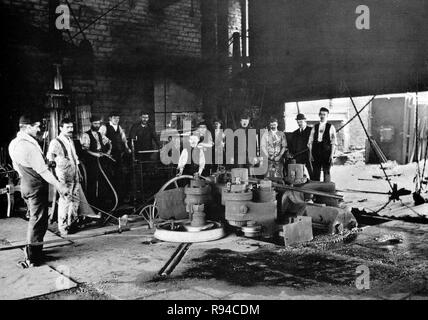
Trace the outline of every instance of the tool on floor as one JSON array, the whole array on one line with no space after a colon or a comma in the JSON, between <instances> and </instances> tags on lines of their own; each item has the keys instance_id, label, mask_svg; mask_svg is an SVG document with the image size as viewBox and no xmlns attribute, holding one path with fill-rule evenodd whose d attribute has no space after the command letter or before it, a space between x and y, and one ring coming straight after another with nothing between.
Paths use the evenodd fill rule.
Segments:
<instances>
[{"instance_id":1,"label":"tool on floor","mask_svg":"<svg viewBox=\"0 0 428 320\"><path fill-rule=\"evenodd\" d=\"M75 241L79 240L92 238L100 236L109 235L118 233L119 234L126 231L136 231L142 229L147 229L147 226L141 226L139 227L132 228L128 227L124 228L119 232L119 230L117 229L96 233L89 235L74 237L64 237L64 238L45 241L37 242L29 244L23 244L0 247L0 251L5 251L17 249L21 249L28 246L35 246L48 245L58 243L64 243L64 241ZM139 233L138 237L142 237Z\"/></svg>"},{"instance_id":2,"label":"tool on floor","mask_svg":"<svg viewBox=\"0 0 428 320\"><path fill-rule=\"evenodd\" d=\"M128 220L128 215L124 215L120 217L117 217L97 207L92 205L87 202L81 201L80 198L73 196L72 196L74 199L79 201L84 204L101 213L106 215L111 218L116 219L118 222L118 232L120 233L126 229L127 228Z\"/></svg>"}]
</instances>

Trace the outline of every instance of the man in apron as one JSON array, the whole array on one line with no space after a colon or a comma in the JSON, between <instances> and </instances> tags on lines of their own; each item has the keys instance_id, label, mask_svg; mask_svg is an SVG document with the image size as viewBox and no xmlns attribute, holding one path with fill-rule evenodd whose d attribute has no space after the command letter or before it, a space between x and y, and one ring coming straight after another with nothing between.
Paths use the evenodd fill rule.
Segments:
<instances>
[{"instance_id":1,"label":"man in apron","mask_svg":"<svg viewBox=\"0 0 428 320\"><path fill-rule=\"evenodd\" d=\"M43 257L42 253L43 245L30 245L36 243L43 242L44 236L48 227L48 184L52 184L58 191L61 195L65 196L69 193L66 185L59 182L49 170L45 158L36 138L40 130L40 119L33 115L25 115L20 117L19 122L19 131L16 138L12 140L9 146L9 152L14 168L19 174L21 178L21 193L28 206L30 214L27 233L27 245L25 248L25 260L19 262L20 267L27 268L42 263Z\"/></svg>"}]
</instances>

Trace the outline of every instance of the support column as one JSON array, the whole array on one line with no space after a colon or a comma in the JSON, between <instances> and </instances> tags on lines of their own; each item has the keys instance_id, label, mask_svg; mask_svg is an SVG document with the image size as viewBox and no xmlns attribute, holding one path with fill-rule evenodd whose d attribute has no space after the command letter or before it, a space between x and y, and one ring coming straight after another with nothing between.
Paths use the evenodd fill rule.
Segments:
<instances>
[{"instance_id":1,"label":"support column","mask_svg":"<svg viewBox=\"0 0 428 320\"><path fill-rule=\"evenodd\" d=\"M212 118L217 116L217 96L216 92L217 76L217 14L216 16L217 8L217 0L212 0L208 1L200 1L202 18L202 24L201 29L202 37L201 41L202 51L202 58L204 62L203 77L202 75L203 83L203 94L202 92L203 111L207 118Z\"/></svg>"}]
</instances>

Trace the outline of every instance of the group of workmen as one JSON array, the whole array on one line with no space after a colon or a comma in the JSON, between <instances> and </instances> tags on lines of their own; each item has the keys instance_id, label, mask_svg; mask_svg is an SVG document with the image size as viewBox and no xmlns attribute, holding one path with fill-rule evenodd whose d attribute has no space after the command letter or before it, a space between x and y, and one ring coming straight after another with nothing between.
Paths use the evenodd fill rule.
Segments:
<instances>
[{"instance_id":1,"label":"group of workmen","mask_svg":"<svg viewBox=\"0 0 428 320\"><path fill-rule=\"evenodd\" d=\"M162 147L153 127L149 123L149 115L143 112L139 121L131 127L128 137L120 124L120 114L112 111L107 122L103 123L101 117L91 116L91 128L82 134L80 140L81 147L77 152L73 138L74 128L73 121L68 118L62 119L59 125L60 134L50 142L46 157L37 140L41 130L41 119L32 115L23 115L19 121L19 131L9 146L9 153L14 167L21 177L21 194L27 205L29 213L29 222L27 234L27 245L25 249L25 260L18 262L24 268L39 264L43 262L42 242L48 227L49 211L49 184L53 185L59 194L58 207L58 229L62 236L66 236L80 220L79 212L83 204L99 205L100 193L104 192L106 185L102 187L100 175L105 173L100 161L105 160L111 174L107 178L107 184L115 188L117 200L123 200L126 181L124 177L124 157L133 150L141 151L144 157L150 157L150 152L145 155L143 151L158 150ZM311 180L319 181L322 169L324 173L324 181L330 181L330 171L337 142L335 127L327 122L329 112L328 108L321 108L319 113L320 121L313 128L308 126L304 114L298 114L296 119L299 127L292 135L288 143L284 132L278 130L278 120L273 118L269 122L268 131L260 137L260 148L266 156L269 164L266 176L274 178L282 175L282 169L287 160L292 159L305 165ZM223 159L212 159L214 164L221 164L225 159L222 152L225 145L225 138L221 120L214 120L214 138L210 133L205 122L198 123L198 128L189 138L190 147L182 150L177 166L178 174L189 173L207 174L204 154L207 149L214 149L213 155ZM245 152L245 159L249 160L247 146L243 149L236 148L232 160L239 166L248 166L237 162L241 152ZM243 115L240 120L240 128L247 134L251 128L249 116ZM86 170L86 193L83 192L82 183L83 179L79 166L81 159ZM196 158L192 153L197 152Z\"/></svg>"},{"instance_id":2,"label":"group of workmen","mask_svg":"<svg viewBox=\"0 0 428 320\"><path fill-rule=\"evenodd\" d=\"M14 169L20 174L21 194L27 205L29 214L29 221L27 233L27 245L25 249L25 260L18 262L21 267L26 268L41 264L43 260L43 240L48 227L49 217L49 184L53 185L60 195L58 201L58 230L62 236L66 236L79 224L81 217L80 213L82 205L99 204L99 194L104 190L101 186L100 173L105 173L100 164L100 159L108 159L112 164L105 167L111 174L107 178L107 183L118 193L125 189L120 186L124 184L123 173L123 159L125 154L131 153L125 132L119 124L120 116L118 112L112 112L109 116L109 121L103 124L100 117L92 116L90 129L82 134L80 139L81 151L77 150L73 140L74 128L73 121L69 118L62 119L59 125L59 135L50 141L48 150L45 156L39 143L41 132L41 119L40 115L30 114L21 116L19 120L19 131L8 147ZM140 121L131 128L130 135L140 149L152 149L152 143L159 145L154 129L148 124L148 114L143 113ZM86 193L83 192L82 184L83 178L79 166L81 159L84 163L86 170Z\"/></svg>"},{"instance_id":3,"label":"group of workmen","mask_svg":"<svg viewBox=\"0 0 428 320\"><path fill-rule=\"evenodd\" d=\"M322 170L325 183L331 180L330 171L337 142L337 134L334 126L328 122L329 109L322 107L319 112L320 121L313 127L308 126L305 115L300 113L296 118L298 129L291 133L287 138L285 132L278 130L279 121L275 118L269 118L267 130L263 131L251 127L251 117L244 113L240 118L240 125L235 132L224 130L220 120L214 120L214 139L207 129L207 123L200 122L197 129L188 139L189 147L182 150L178 164L179 174L195 174L206 175L215 170L221 164L227 168L240 167L250 168L259 165L263 161L267 161L267 168L263 174L265 178L282 180L286 175L286 163L296 163L305 165L307 178L316 181L320 181ZM233 142L232 152L228 154L227 149L229 142ZM242 135L244 143L238 143ZM225 138L229 134L233 140Z\"/></svg>"}]
</instances>

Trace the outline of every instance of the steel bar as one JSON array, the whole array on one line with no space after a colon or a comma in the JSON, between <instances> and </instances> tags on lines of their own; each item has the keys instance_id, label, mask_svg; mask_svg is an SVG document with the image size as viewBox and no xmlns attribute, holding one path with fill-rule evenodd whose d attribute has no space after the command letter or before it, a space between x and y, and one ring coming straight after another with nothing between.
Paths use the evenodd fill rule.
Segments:
<instances>
[{"instance_id":1,"label":"steel bar","mask_svg":"<svg viewBox=\"0 0 428 320\"><path fill-rule=\"evenodd\" d=\"M294 191L303 193L310 194L327 197L342 200L344 196L338 195L336 195L320 191L298 187L293 187L276 183L272 182L272 186L278 189ZM256 183L260 182L260 180L258 179L250 179L252 178L248 179L249 182Z\"/></svg>"},{"instance_id":2,"label":"steel bar","mask_svg":"<svg viewBox=\"0 0 428 320\"><path fill-rule=\"evenodd\" d=\"M0 251L4 251L23 248L27 246L36 246L52 244L58 243L62 243L65 241L74 241L83 239L87 239L100 236L119 233L127 231L134 231L142 229L147 229L147 226L139 226L141 227L130 228L128 227L120 229L122 230L117 229L101 232L89 235L76 237L66 237L64 238L45 241L38 242L27 244L14 245L5 247L0 247Z\"/></svg>"}]
</instances>

